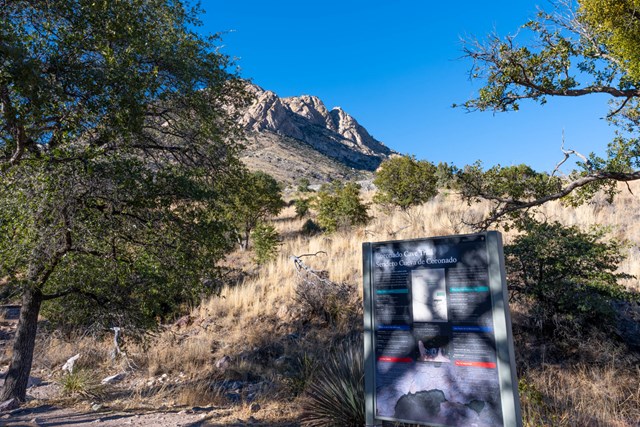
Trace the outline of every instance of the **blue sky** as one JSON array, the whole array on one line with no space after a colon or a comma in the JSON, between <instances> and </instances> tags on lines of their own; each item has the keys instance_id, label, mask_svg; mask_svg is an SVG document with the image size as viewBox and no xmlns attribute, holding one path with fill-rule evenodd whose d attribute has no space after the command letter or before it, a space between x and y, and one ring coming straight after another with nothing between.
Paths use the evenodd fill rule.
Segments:
<instances>
[{"instance_id":1,"label":"blue sky","mask_svg":"<svg viewBox=\"0 0 640 427\"><path fill-rule=\"evenodd\" d=\"M481 37L494 31L502 35L516 32L521 24L535 15L538 6L549 7L545 0L539 2L498 0L434 2L423 0L370 1L353 0L313 2L220 0L204 2L203 33L225 32L222 51L235 59L242 76L282 97L306 94L319 96L329 108L339 106L358 120L375 137L394 150L435 162L446 161L459 166L481 160L488 166L526 163L540 170L551 170L562 157L560 150L563 130L565 135L565 146L586 154L592 151L603 153L614 131L602 120L607 111L607 97L551 100L544 106L524 102L519 112L495 114L488 112L468 113L451 105L463 102L474 95L482 84L468 80L471 61L462 58L462 38Z\"/></svg>"}]
</instances>

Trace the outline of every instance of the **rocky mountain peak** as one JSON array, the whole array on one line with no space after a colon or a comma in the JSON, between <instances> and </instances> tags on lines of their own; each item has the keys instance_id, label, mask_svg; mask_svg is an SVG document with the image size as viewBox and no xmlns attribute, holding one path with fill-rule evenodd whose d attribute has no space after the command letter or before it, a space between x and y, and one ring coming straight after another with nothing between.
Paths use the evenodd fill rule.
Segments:
<instances>
[{"instance_id":1,"label":"rocky mountain peak","mask_svg":"<svg viewBox=\"0 0 640 427\"><path fill-rule=\"evenodd\" d=\"M256 132L265 131L270 131L290 135L295 138L299 139L303 136L291 120L288 108L284 105L279 97L274 92L262 89L254 85L250 85L249 90L254 93L254 101L245 111L241 119L241 123L247 130Z\"/></svg>"},{"instance_id":2,"label":"rocky mountain peak","mask_svg":"<svg viewBox=\"0 0 640 427\"><path fill-rule=\"evenodd\" d=\"M282 101L293 113L305 118L309 120L311 124L327 127L331 127L332 123L329 112L323 102L318 97L307 95L301 95L303 96L295 97L283 98Z\"/></svg>"},{"instance_id":3,"label":"rocky mountain peak","mask_svg":"<svg viewBox=\"0 0 640 427\"><path fill-rule=\"evenodd\" d=\"M254 102L245 110L240 123L250 132L269 132L302 141L321 153L356 169L367 170L375 170L382 160L392 154L391 150L371 136L355 119L339 107L333 108L330 112L318 97L309 95L281 98L271 91L265 90L255 85L250 85L249 90L254 93Z\"/></svg>"}]
</instances>

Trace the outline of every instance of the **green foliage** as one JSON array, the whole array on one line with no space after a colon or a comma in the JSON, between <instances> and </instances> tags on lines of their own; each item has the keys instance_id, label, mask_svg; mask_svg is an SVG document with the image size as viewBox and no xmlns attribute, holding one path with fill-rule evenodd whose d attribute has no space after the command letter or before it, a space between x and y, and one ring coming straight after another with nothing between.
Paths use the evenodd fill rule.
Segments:
<instances>
[{"instance_id":1,"label":"green foliage","mask_svg":"<svg viewBox=\"0 0 640 427\"><path fill-rule=\"evenodd\" d=\"M549 425L548 419L551 412L549 406L545 401L545 395L537 389L535 385L528 381L526 377L520 377L518 384L518 391L521 402L523 419L528 426L538 426Z\"/></svg>"},{"instance_id":2,"label":"green foliage","mask_svg":"<svg viewBox=\"0 0 640 427\"><path fill-rule=\"evenodd\" d=\"M203 282L217 274L215 264L230 248L230 225L221 213L230 200L230 181L241 170L237 155L239 146L233 142L240 133L229 107L242 105L246 97L242 82L228 72L230 60L216 50L217 37L203 38L192 31L200 11L180 1L62 1L34 2L19 0L3 4L0 23L0 172L0 277L7 277L12 285L44 300L43 308L51 319L69 324L129 325L147 327L201 295Z\"/></svg>"},{"instance_id":3,"label":"green foliage","mask_svg":"<svg viewBox=\"0 0 640 427\"><path fill-rule=\"evenodd\" d=\"M278 246L280 243L279 235L277 231L271 224L259 223L252 232L252 237L254 245L255 260L258 265L264 264L272 260L277 256Z\"/></svg>"},{"instance_id":4,"label":"green foliage","mask_svg":"<svg viewBox=\"0 0 640 427\"><path fill-rule=\"evenodd\" d=\"M436 168L435 174L437 181L437 188L442 188L451 189L455 187L455 181L457 169L454 165L450 165L446 162L439 162Z\"/></svg>"},{"instance_id":5,"label":"green foliage","mask_svg":"<svg viewBox=\"0 0 640 427\"><path fill-rule=\"evenodd\" d=\"M294 203L296 215L296 218L303 218L309 214L311 205L311 200L309 199L301 198L295 200Z\"/></svg>"},{"instance_id":6,"label":"green foliage","mask_svg":"<svg viewBox=\"0 0 640 427\"><path fill-rule=\"evenodd\" d=\"M310 187L310 183L309 179L305 178L301 178L298 182L298 186L297 188L298 192L303 193L308 193L313 191Z\"/></svg>"},{"instance_id":7,"label":"green foliage","mask_svg":"<svg viewBox=\"0 0 640 427\"><path fill-rule=\"evenodd\" d=\"M365 225L370 219L367 210L367 205L362 202L359 195L360 185L350 182L345 184L339 181L334 181L330 184L324 184L318 192L315 201L315 206L318 212L317 220L320 226L329 232L333 232L339 229L346 228L357 225Z\"/></svg>"},{"instance_id":8,"label":"green foliage","mask_svg":"<svg viewBox=\"0 0 640 427\"><path fill-rule=\"evenodd\" d=\"M535 19L525 24L517 35L504 37L492 35L481 41L471 40L465 44L465 54L474 61L470 77L481 81L482 87L476 96L462 104L468 110L514 111L519 109L521 100L531 100L543 105L552 97L579 97L603 93L612 98L607 119L617 128L616 137L608 144L606 155L580 154L573 150L562 148L566 156L562 163L574 155L577 160L578 169L562 182L550 178L549 186L540 181L531 184L539 187L531 192L537 200L510 198L508 192L488 194L490 200L502 205L492 211L490 221L511 212L571 195L566 201L573 204L583 203L601 189L611 197L616 193L616 182L640 179L640 140L637 136L640 125L640 23L637 12L639 6L637 0L589 0L569 1L559 0L554 2L554 13L540 11ZM484 194L478 190L475 195L484 199Z\"/></svg>"},{"instance_id":9,"label":"green foliage","mask_svg":"<svg viewBox=\"0 0 640 427\"><path fill-rule=\"evenodd\" d=\"M487 170L483 169L481 161L466 167L460 171L457 178L463 197L476 197L475 201L482 201L481 197L487 199L500 199L529 200L543 197L551 192L559 190L561 183L560 178L552 177L546 173L537 172L525 164L505 167L497 165Z\"/></svg>"},{"instance_id":10,"label":"green foliage","mask_svg":"<svg viewBox=\"0 0 640 427\"><path fill-rule=\"evenodd\" d=\"M599 0L580 0L579 15L581 20L591 27L601 43L605 44L612 58L626 70L628 79L635 83L640 82L640 21L637 16L640 4L637 0L611 0L607 1Z\"/></svg>"},{"instance_id":11,"label":"green foliage","mask_svg":"<svg viewBox=\"0 0 640 427\"><path fill-rule=\"evenodd\" d=\"M376 172L374 183L378 189L374 199L376 203L395 205L405 210L412 206L420 205L437 195L437 188L438 178L436 174L436 166L425 160L418 161L414 156L394 156L384 161Z\"/></svg>"},{"instance_id":12,"label":"green foliage","mask_svg":"<svg viewBox=\"0 0 640 427\"><path fill-rule=\"evenodd\" d=\"M285 383L290 392L295 396L302 394L313 380L314 376L322 361L317 360L312 353L303 352L302 354L297 354L293 360L290 367L291 372L285 378Z\"/></svg>"},{"instance_id":13,"label":"green foliage","mask_svg":"<svg viewBox=\"0 0 640 427\"><path fill-rule=\"evenodd\" d=\"M537 172L528 166L523 164L515 166L504 167L497 165L487 170L483 169L482 163L478 161L474 164L466 166L456 174L456 186L468 204L488 200L493 203L491 211L487 219L478 226L485 228L491 223L505 216L507 219L516 220L521 217L524 209L535 206L536 202L527 206L527 203L544 199L550 194L560 191L562 184L560 178L544 173Z\"/></svg>"},{"instance_id":14,"label":"green foliage","mask_svg":"<svg viewBox=\"0 0 640 427\"><path fill-rule=\"evenodd\" d=\"M624 258L620 251L621 246L617 241L602 242L604 231L600 229L584 232L575 227L567 227L555 222L538 222L530 219L522 223L523 234L515 238L512 244L505 246L506 263L512 295L517 299L530 302L536 317L536 322L543 326L542 332L548 335L553 335L559 318L569 319L576 328L575 334L579 335L579 328L603 327L609 324L615 311L612 304L615 300L628 299L632 297L618 281L631 276L617 272L619 264Z\"/></svg>"},{"instance_id":15,"label":"green foliage","mask_svg":"<svg viewBox=\"0 0 640 427\"><path fill-rule=\"evenodd\" d=\"M238 241L244 251L248 249L250 234L259 222L278 214L285 205L280 186L274 178L264 172L258 171L256 172L245 172L233 185L232 203L227 210L227 218L234 223Z\"/></svg>"},{"instance_id":16,"label":"green foliage","mask_svg":"<svg viewBox=\"0 0 640 427\"><path fill-rule=\"evenodd\" d=\"M364 385L364 364L363 345L361 340L349 340L334 348L333 352L325 358L313 381L307 390L307 397L303 405L303 413L300 418L302 425L307 427L342 426L361 426L365 424Z\"/></svg>"}]
</instances>

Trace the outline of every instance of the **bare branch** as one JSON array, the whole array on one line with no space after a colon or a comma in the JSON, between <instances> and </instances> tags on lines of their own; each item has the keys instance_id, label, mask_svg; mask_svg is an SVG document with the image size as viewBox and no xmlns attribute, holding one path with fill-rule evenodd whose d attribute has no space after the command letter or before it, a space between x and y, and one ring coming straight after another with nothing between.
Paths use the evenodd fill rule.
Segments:
<instances>
[{"instance_id":1,"label":"bare branch","mask_svg":"<svg viewBox=\"0 0 640 427\"><path fill-rule=\"evenodd\" d=\"M627 97L622 103L619 108L612 112L607 115L607 118L610 118L619 113L626 105L632 98L633 97Z\"/></svg>"},{"instance_id":2,"label":"bare branch","mask_svg":"<svg viewBox=\"0 0 640 427\"><path fill-rule=\"evenodd\" d=\"M328 254L324 251L319 251L315 253L304 254L296 256L296 258L300 258L310 256L317 256L318 254L322 254L326 255Z\"/></svg>"}]
</instances>

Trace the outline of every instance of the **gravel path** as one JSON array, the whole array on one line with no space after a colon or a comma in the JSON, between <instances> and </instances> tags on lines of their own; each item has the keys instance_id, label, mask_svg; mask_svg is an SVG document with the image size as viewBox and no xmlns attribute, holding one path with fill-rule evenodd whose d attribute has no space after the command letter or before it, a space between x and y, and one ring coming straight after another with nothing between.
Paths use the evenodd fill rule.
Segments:
<instances>
[{"instance_id":1,"label":"gravel path","mask_svg":"<svg viewBox=\"0 0 640 427\"><path fill-rule=\"evenodd\" d=\"M141 413L135 412L113 412L109 411L101 412L85 412L77 411L72 408L63 408L46 405L33 408L18 409L0 416L0 425L16 427L21 426L28 427L91 426L117 427L122 426L166 427L191 426L212 426L206 421L215 416L206 411L152 412Z\"/></svg>"},{"instance_id":2,"label":"gravel path","mask_svg":"<svg viewBox=\"0 0 640 427\"><path fill-rule=\"evenodd\" d=\"M261 422L258 418L250 417L246 420L238 419L229 419L229 411L212 407L204 408L195 408L178 411L134 411L130 412L112 411L80 411L73 408L64 408L46 405L29 408L19 409L0 415L0 426L15 427L60 427L64 426L83 427L114 427L127 426L150 427L279 427L296 427L300 424L291 422L275 423Z\"/></svg>"}]
</instances>

